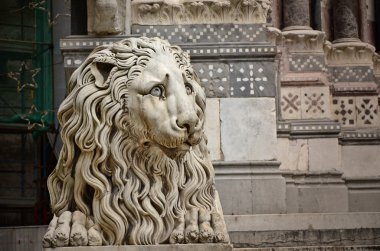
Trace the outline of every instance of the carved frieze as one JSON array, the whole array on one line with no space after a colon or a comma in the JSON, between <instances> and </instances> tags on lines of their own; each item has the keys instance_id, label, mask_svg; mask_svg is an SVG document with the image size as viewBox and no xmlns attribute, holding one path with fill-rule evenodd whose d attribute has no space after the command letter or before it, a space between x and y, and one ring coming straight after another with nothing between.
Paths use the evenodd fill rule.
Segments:
<instances>
[{"instance_id":1,"label":"carved frieze","mask_svg":"<svg viewBox=\"0 0 380 251\"><path fill-rule=\"evenodd\" d=\"M132 3L132 24L193 24L206 23L210 24L215 23L266 23L268 16L271 11L271 0L134 0Z\"/></svg>"},{"instance_id":2,"label":"carved frieze","mask_svg":"<svg viewBox=\"0 0 380 251\"><path fill-rule=\"evenodd\" d=\"M327 42L324 46L328 65L333 66L347 66L351 65L360 66L373 66L373 57L375 50L373 46L367 43L359 42L353 42L331 43Z\"/></svg>"},{"instance_id":3,"label":"carved frieze","mask_svg":"<svg viewBox=\"0 0 380 251\"><path fill-rule=\"evenodd\" d=\"M285 44L290 52L298 52L319 53L323 53L323 46L326 40L325 33L317 30L292 30L290 31L286 31L282 32L284 39Z\"/></svg>"}]
</instances>

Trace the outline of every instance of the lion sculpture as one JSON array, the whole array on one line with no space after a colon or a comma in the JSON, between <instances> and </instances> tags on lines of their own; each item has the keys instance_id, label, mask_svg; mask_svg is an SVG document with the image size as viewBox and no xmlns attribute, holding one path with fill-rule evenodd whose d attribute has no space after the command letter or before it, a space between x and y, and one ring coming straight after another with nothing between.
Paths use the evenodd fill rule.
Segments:
<instances>
[{"instance_id":1,"label":"lion sculpture","mask_svg":"<svg viewBox=\"0 0 380 251\"><path fill-rule=\"evenodd\" d=\"M214 170L208 155L204 131L205 95L191 66L188 54L177 47L157 38L129 38L114 44L96 48L85 61L73 74L68 83L68 94L59 109L58 118L62 127L61 134L63 145L56 168L49 177L48 184L52 209L54 216L43 239L43 247L100 245L145 245L165 243L188 243L229 242L228 235L214 182Z\"/></svg>"}]
</instances>

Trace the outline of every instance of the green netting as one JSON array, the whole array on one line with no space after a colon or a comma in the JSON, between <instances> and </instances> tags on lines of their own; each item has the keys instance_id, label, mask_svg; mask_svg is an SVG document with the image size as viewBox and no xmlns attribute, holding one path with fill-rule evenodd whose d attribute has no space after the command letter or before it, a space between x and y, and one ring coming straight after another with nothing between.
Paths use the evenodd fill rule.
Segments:
<instances>
[{"instance_id":1,"label":"green netting","mask_svg":"<svg viewBox=\"0 0 380 251\"><path fill-rule=\"evenodd\" d=\"M3 1L0 7L0 123L17 123L28 124L30 129L37 130L46 130L53 122L52 95L52 44L50 18L50 1L13 1Z\"/></svg>"}]
</instances>

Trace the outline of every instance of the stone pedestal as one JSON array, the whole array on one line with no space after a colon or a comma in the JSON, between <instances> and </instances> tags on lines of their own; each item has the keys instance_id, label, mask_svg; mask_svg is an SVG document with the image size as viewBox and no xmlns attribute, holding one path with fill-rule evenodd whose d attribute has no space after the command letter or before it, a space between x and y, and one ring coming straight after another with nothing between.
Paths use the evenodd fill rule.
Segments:
<instances>
[{"instance_id":1,"label":"stone pedestal","mask_svg":"<svg viewBox=\"0 0 380 251\"><path fill-rule=\"evenodd\" d=\"M166 244L168 245L138 245L116 246L95 246L71 247L53 248L49 248L43 249L46 251L71 251L75 250L82 251L232 251L233 249L232 245L228 244L176 244L172 245Z\"/></svg>"}]
</instances>

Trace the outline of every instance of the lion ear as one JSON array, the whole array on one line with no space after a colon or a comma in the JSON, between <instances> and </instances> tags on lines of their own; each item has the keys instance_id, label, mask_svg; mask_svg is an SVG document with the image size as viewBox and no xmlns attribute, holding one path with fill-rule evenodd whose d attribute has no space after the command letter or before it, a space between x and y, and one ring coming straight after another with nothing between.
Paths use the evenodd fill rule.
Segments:
<instances>
[{"instance_id":1,"label":"lion ear","mask_svg":"<svg viewBox=\"0 0 380 251\"><path fill-rule=\"evenodd\" d=\"M106 81L107 80L112 69L115 65L114 58L113 60L109 59L110 60L104 60L104 58L100 59L95 59L92 63L90 68L91 70L91 72L95 78L95 81L96 85L103 86Z\"/></svg>"}]
</instances>

